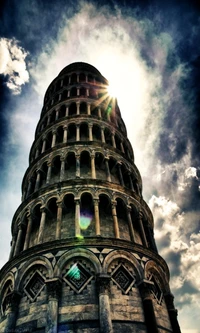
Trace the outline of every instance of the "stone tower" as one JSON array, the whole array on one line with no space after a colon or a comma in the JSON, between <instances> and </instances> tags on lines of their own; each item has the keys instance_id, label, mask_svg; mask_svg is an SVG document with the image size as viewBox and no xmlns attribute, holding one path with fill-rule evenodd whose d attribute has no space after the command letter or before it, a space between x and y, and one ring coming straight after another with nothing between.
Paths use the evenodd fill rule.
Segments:
<instances>
[{"instance_id":1,"label":"stone tower","mask_svg":"<svg viewBox=\"0 0 200 333\"><path fill-rule=\"evenodd\" d=\"M180 333L177 316L169 286L169 272L165 261L158 255L153 234L153 219L151 211L142 197L142 183L140 174L134 163L134 156L116 100L110 98L106 89L108 82L97 69L88 64L79 62L65 67L49 86L46 93L40 119L35 132L35 138L30 153L29 165L22 183L22 202L12 220L12 237L10 258L0 272L0 285L1 289L0 300L1 307L0 322L0 332L75 333L108 333L139 332L143 333L170 332Z\"/></svg>"}]
</instances>

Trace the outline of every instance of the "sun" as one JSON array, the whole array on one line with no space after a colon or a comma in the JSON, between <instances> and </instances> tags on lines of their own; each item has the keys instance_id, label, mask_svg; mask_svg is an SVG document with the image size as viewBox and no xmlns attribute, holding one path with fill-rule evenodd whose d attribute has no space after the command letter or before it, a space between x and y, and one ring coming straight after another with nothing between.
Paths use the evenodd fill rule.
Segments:
<instances>
[{"instance_id":1,"label":"sun","mask_svg":"<svg viewBox=\"0 0 200 333\"><path fill-rule=\"evenodd\" d=\"M117 94L117 89L113 84L109 84L109 86L107 88L108 95L113 98L116 98Z\"/></svg>"}]
</instances>

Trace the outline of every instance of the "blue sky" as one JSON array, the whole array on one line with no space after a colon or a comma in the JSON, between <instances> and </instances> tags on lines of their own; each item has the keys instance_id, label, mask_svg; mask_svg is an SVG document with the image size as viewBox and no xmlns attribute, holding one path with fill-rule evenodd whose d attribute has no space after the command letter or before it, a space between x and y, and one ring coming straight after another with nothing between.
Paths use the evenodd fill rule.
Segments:
<instances>
[{"instance_id":1,"label":"blue sky","mask_svg":"<svg viewBox=\"0 0 200 333\"><path fill-rule=\"evenodd\" d=\"M0 244L1 252L0 267L7 261L11 237L10 228L12 217L21 200L21 182L25 171L28 166L28 154L33 141L35 128L40 116L45 91L50 83L67 64L77 61L83 61L94 65L110 82L114 86L123 118L127 127L129 138L133 146L136 164L143 178L143 196L151 208L154 215L156 240L160 253L168 263L171 274L171 285L175 298L175 303L179 311L179 321L183 333L198 333L200 324L199 316L200 278L200 222L199 193L200 161L199 153L200 137L199 93L200 87L200 35L199 31L200 19L197 2L188 1L159 1L76 1L8 0L0 3L0 92L1 96L0 115L0 166L1 206L0 229L2 235Z\"/></svg>"}]
</instances>

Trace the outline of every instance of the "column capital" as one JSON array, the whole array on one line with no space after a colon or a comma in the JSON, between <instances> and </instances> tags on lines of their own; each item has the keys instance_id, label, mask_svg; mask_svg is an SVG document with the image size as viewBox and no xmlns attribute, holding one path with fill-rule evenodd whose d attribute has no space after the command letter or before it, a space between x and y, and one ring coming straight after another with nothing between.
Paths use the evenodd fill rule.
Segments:
<instances>
[{"instance_id":1,"label":"column capital","mask_svg":"<svg viewBox=\"0 0 200 333\"><path fill-rule=\"evenodd\" d=\"M97 277L97 282L99 294L108 294L110 291L110 284L111 276L106 274L98 274Z\"/></svg>"},{"instance_id":2,"label":"column capital","mask_svg":"<svg viewBox=\"0 0 200 333\"><path fill-rule=\"evenodd\" d=\"M151 281L144 279L140 281L139 282L137 285L140 291L141 295L141 296L143 300L152 299L152 295L151 291L154 285L155 284Z\"/></svg>"},{"instance_id":3,"label":"column capital","mask_svg":"<svg viewBox=\"0 0 200 333\"><path fill-rule=\"evenodd\" d=\"M99 203L99 199L98 198L94 198L93 201L94 205L98 205Z\"/></svg>"},{"instance_id":4,"label":"column capital","mask_svg":"<svg viewBox=\"0 0 200 333\"><path fill-rule=\"evenodd\" d=\"M68 125L64 124L66 125L63 125L63 129L66 130L68 129Z\"/></svg>"},{"instance_id":5,"label":"column capital","mask_svg":"<svg viewBox=\"0 0 200 333\"><path fill-rule=\"evenodd\" d=\"M93 123L89 123L88 126L90 128L94 127L93 126Z\"/></svg>"},{"instance_id":6,"label":"column capital","mask_svg":"<svg viewBox=\"0 0 200 333\"><path fill-rule=\"evenodd\" d=\"M117 203L117 201L116 200L112 200L111 202L112 206L116 207Z\"/></svg>"},{"instance_id":7,"label":"column capital","mask_svg":"<svg viewBox=\"0 0 200 333\"><path fill-rule=\"evenodd\" d=\"M40 210L41 213L45 212L46 214L46 206L42 206L41 205Z\"/></svg>"},{"instance_id":8,"label":"column capital","mask_svg":"<svg viewBox=\"0 0 200 333\"><path fill-rule=\"evenodd\" d=\"M56 203L58 207L62 207L63 202L61 200L57 200Z\"/></svg>"},{"instance_id":9,"label":"column capital","mask_svg":"<svg viewBox=\"0 0 200 333\"><path fill-rule=\"evenodd\" d=\"M51 278L53 279L49 279L45 281L47 289L47 293L48 297L49 300L53 300L56 299L56 301L59 297L61 292L62 283L60 279L61 278Z\"/></svg>"},{"instance_id":10,"label":"column capital","mask_svg":"<svg viewBox=\"0 0 200 333\"><path fill-rule=\"evenodd\" d=\"M57 129L53 129L52 132L52 134L56 134L57 133Z\"/></svg>"},{"instance_id":11,"label":"column capital","mask_svg":"<svg viewBox=\"0 0 200 333\"><path fill-rule=\"evenodd\" d=\"M42 140L46 140L47 139L47 135L45 133L42 137Z\"/></svg>"},{"instance_id":12,"label":"column capital","mask_svg":"<svg viewBox=\"0 0 200 333\"><path fill-rule=\"evenodd\" d=\"M132 207L129 205L126 206L126 207L129 212L133 211L132 210Z\"/></svg>"},{"instance_id":13,"label":"column capital","mask_svg":"<svg viewBox=\"0 0 200 333\"><path fill-rule=\"evenodd\" d=\"M22 295L18 291L14 290L13 291L6 295L5 300L5 301L7 305L7 307L11 309L11 311L15 311L17 306L18 306L20 299Z\"/></svg>"}]
</instances>

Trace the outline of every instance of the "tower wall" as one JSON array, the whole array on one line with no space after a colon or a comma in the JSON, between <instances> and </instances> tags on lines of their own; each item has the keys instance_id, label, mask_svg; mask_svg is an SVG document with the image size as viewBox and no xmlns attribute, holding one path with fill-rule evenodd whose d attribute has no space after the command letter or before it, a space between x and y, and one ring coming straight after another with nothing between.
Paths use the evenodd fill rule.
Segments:
<instances>
[{"instance_id":1,"label":"tower wall","mask_svg":"<svg viewBox=\"0 0 200 333\"><path fill-rule=\"evenodd\" d=\"M134 163L134 156L116 99L111 99L107 92L108 81L93 66L83 63L75 63L66 67L50 85L45 95L41 116L36 129L34 141L30 151L29 164L22 183L22 202L12 219L12 238L10 258L0 272L1 304L0 332L62 332L75 333L148 332L180 332L169 286L169 273L167 265L157 252L153 232L153 218L150 210L142 197L142 182L140 174Z\"/></svg>"}]
</instances>

